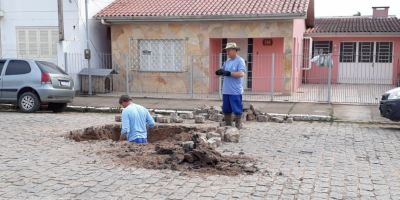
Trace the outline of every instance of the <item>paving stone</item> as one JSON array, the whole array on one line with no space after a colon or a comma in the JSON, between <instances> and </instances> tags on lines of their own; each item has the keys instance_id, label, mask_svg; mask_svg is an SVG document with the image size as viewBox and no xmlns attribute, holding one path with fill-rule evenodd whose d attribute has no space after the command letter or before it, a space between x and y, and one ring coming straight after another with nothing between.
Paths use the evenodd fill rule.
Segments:
<instances>
[{"instance_id":1,"label":"paving stone","mask_svg":"<svg viewBox=\"0 0 400 200\"><path fill-rule=\"evenodd\" d=\"M205 119L207 119L203 116L197 115L199 116L195 116L195 123L200 124L201 124L205 123Z\"/></svg>"},{"instance_id":2,"label":"paving stone","mask_svg":"<svg viewBox=\"0 0 400 200\"><path fill-rule=\"evenodd\" d=\"M237 143L225 143L218 148L222 154L233 155L243 155L256 158L260 171L253 176L244 175L228 177L220 176L186 176L174 171L138 169L132 166L119 166L102 162L92 163L93 160L102 161L101 155L94 154L92 150L110 144L102 142L78 143L67 140L63 137L68 131L115 122L115 114L63 113L55 115L50 113L40 113L32 115L10 112L0 112L0 180L0 199L56 199L140 199L165 199L174 194L176 198L193 199L200 199L203 193L218 191L214 197L203 197L217 199L276 199L291 198L294 192L296 199L390 199L400 199L400 181L397 175L397 166L400 166L399 140L396 132L373 124L315 123L300 122L291 124L263 123L248 123L240 133L241 140ZM225 132L225 127L215 128L209 132ZM313 153L298 153L301 151Z\"/></svg>"},{"instance_id":3,"label":"paving stone","mask_svg":"<svg viewBox=\"0 0 400 200\"><path fill-rule=\"evenodd\" d=\"M188 112L186 113L182 113L178 115L183 119L194 119L194 115L193 112Z\"/></svg>"},{"instance_id":4,"label":"paving stone","mask_svg":"<svg viewBox=\"0 0 400 200\"><path fill-rule=\"evenodd\" d=\"M269 119L267 115L258 115L257 117L257 121L260 122L265 122L269 121Z\"/></svg>"},{"instance_id":5,"label":"paving stone","mask_svg":"<svg viewBox=\"0 0 400 200\"><path fill-rule=\"evenodd\" d=\"M215 138L213 137L217 138L221 138L221 134L214 132L208 132L206 136L208 138L206 139Z\"/></svg>"},{"instance_id":6,"label":"paving stone","mask_svg":"<svg viewBox=\"0 0 400 200\"><path fill-rule=\"evenodd\" d=\"M240 134L238 129L236 128L230 127L232 128L228 128L225 133L224 141L226 142L230 142L237 143L239 142Z\"/></svg>"},{"instance_id":7,"label":"paving stone","mask_svg":"<svg viewBox=\"0 0 400 200\"><path fill-rule=\"evenodd\" d=\"M215 137L208 139L207 142L208 143L210 147L215 148L219 147L222 143L222 141L220 137Z\"/></svg>"},{"instance_id":8,"label":"paving stone","mask_svg":"<svg viewBox=\"0 0 400 200\"><path fill-rule=\"evenodd\" d=\"M157 116L156 121L158 123L170 123L170 118L166 116Z\"/></svg>"}]
</instances>

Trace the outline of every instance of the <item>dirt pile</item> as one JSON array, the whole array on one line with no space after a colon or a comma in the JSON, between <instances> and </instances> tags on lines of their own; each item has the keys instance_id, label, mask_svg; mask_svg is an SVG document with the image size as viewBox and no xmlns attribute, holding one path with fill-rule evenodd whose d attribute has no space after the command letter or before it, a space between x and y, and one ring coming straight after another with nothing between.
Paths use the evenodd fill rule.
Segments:
<instances>
[{"instance_id":1,"label":"dirt pile","mask_svg":"<svg viewBox=\"0 0 400 200\"><path fill-rule=\"evenodd\" d=\"M148 138L149 144L145 145L140 145L127 142L113 142L109 145L105 145L98 149L95 153L100 154L107 159L116 164L151 169L167 169L176 170L184 172L196 172L208 174L235 175L242 174L250 174L255 173L257 169L254 164L254 160L250 158L242 156L223 156L213 148L209 147L195 132L205 132L208 130L200 130L192 127L176 126L170 126L166 125L150 130L148 134ZM102 127L92 128L88 128L81 131L74 131L70 133L69 138L78 141L85 141L110 139L115 141L117 135L119 139L120 126L116 125L107 125Z\"/></svg>"}]
</instances>

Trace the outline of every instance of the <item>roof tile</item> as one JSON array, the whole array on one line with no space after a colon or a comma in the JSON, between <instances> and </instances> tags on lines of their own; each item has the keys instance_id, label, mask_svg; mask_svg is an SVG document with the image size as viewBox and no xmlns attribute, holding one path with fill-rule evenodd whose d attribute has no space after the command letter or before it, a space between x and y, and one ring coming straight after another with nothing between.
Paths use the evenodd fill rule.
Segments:
<instances>
[{"instance_id":1,"label":"roof tile","mask_svg":"<svg viewBox=\"0 0 400 200\"><path fill-rule=\"evenodd\" d=\"M95 15L98 17L103 17L107 18L120 17L171 17L210 16L222 16L227 15L232 16L239 15L295 15L306 15L310 0L115 0L115 1Z\"/></svg>"},{"instance_id":2,"label":"roof tile","mask_svg":"<svg viewBox=\"0 0 400 200\"><path fill-rule=\"evenodd\" d=\"M312 28L310 28L305 32L310 34L327 33L366 33L373 32L377 33L388 32L400 32L400 20L395 17L382 18L362 17L339 17L335 18L319 18L315 19L315 26Z\"/></svg>"}]
</instances>

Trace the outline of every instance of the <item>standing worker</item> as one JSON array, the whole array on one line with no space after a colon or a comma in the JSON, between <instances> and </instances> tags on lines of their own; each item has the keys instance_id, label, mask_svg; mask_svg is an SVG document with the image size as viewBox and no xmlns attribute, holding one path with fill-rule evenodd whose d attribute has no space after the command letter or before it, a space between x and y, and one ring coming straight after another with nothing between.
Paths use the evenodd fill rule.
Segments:
<instances>
[{"instance_id":1,"label":"standing worker","mask_svg":"<svg viewBox=\"0 0 400 200\"><path fill-rule=\"evenodd\" d=\"M235 116L234 117L235 125L238 129L242 129L242 115L243 111L242 96L244 90L243 87L243 79L246 70L245 63L244 59L240 57L237 53L240 49L236 43L227 43L225 50L227 51L228 60L223 64L222 68L216 71L216 75L220 76L224 76L222 92L223 96L223 110L225 122L227 126L232 126L232 112Z\"/></svg>"},{"instance_id":2,"label":"standing worker","mask_svg":"<svg viewBox=\"0 0 400 200\"><path fill-rule=\"evenodd\" d=\"M155 123L152 117L147 109L140 105L132 103L132 99L127 95L122 95L119 100L119 104L124 108L122 112L122 124L120 140L124 140L125 138L130 142L141 144L147 144L147 124L150 128L154 128Z\"/></svg>"}]
</instances>

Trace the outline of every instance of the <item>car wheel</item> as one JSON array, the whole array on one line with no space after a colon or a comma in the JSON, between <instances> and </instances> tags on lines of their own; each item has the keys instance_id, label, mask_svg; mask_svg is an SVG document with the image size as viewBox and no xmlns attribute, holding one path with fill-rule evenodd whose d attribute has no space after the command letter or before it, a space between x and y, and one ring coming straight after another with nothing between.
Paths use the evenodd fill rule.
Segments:
<instances>
[{"instance_id":1,"label":"car wheel","mask_svg":"<svg viewBox=\"0 0 400 200\"><path fill-rule=\"evenodd\" d=\"M49 110L51 110L55 113L59 113L64 111L67 106L67 103L50 103L48 106Z\"/></svg>"},{"instance_id":2,"label":"car wheel","mask_svg":"<svg viewBox=\"0 0 400 200\"><path fill-rule=\"evenodd\" d=\"M31 92L25 92L19 97L18 102L18 106L20 111L26 113L32 113L37 111L40 107L40 101L37 95Z\"/></svg>"}]
</instances>

